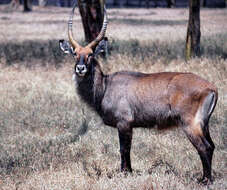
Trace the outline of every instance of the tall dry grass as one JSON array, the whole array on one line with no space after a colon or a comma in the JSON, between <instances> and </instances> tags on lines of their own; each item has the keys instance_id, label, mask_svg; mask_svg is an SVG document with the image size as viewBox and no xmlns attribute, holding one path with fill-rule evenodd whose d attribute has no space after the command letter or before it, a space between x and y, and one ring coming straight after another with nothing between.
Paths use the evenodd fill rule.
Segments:
<instances>
[{"instance_id":1,"label":"tall dry grass","mask_svg":"<svg viewBox=\"0 0 227 190\"><path fill-rule=\"evenodd\" d=\"M215 179L214 184L206 188L196 183L196 179L203 173L199 157L194 149L180 129L162 132L145 129L135 129L131 154L133 173L127 176L120 173L120 161L118 135L116 130L104 125L99 117L93 112L80 100L75 91L74 84L71 79L73 70L73 59L64 56L59 52L57 39L66 38L66 26L69 9L57 9L53 8L43 9L37 8L28 16L18 12L10 13L0 13L0 23L2 27L0 33L0 127L0 189L104 189L145 189L177 189L227 189L226 177L227 157L227 60L226 25L224 25L227 15L226 9L211 10L207 9L201 11L201 24L202 34L201 45L202 53L201 57L192 59L189 63L185 63L183 50L186 30L187 9L143 9L139 10L127 9L114 9L109 11L110 22L108 28L109 44L109 56L107 60L99 59L106 74L121 70L131 70L145 72L176 71L193 72L212 82L219 88L219 101L210 122L210 130L216 146L213 162L213 175ZM81 42L83 36L81 27L77 25L75 33ZM74 23L79 24L79 16ZM13 25L7 25L8 21L12 21Z\"/></svg>"}]
</instances>

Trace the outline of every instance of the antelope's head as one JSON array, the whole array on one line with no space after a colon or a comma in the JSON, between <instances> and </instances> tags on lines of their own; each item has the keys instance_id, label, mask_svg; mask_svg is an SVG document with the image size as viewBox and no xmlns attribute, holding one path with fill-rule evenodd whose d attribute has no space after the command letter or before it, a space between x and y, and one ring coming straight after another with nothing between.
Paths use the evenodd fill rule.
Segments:
<instances>
[{"instance_id":1,"label":"antelope's head","mask_svg":"<svg viewBox=\"0 0 227 190\"><path fill-rule=\"evenodd\" d=\"M94 40L84 47L83 47L74 39L72 29L72 25L74 12L76 5L74 5L68 22L68 35L69 41L61 40L59 40L59 44L60 48L63 52L67 54L71 54L74 57L75 61L75 74L80 77L84 77L89 70L91 64L91 60L98 54L103 51L106 44L106 39L104 39L108 21L107 22L107 18L106 9L104 5L104 15L103 24L100 32L98 36Z\"/></svg>"}]
</instances>

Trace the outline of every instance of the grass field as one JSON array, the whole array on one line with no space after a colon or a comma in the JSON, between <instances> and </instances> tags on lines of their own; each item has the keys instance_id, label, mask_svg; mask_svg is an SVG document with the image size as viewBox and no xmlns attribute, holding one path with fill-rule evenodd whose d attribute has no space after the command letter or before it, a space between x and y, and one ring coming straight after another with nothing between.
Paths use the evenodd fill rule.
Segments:
<instances>
[{"instance_id":1,"label":"grass field","mask_svg":"<svg viewBox=\"0 0 227 190\"><path fill-rule=\"evenodd\" d=\"M41 8L35 7L33 13L25 14L21 12L22 8L14 12L5 12L5 6L0 6L0 154L0 189L6 190L19 189L48 189L60 190L64 189L81 190L87 189L96 190L104 189L127 190L162 190L176 190L207 189L222 190L227 189L227 30L227 9L201 9L201 57L193 59L186 64L184 58L184 47L188 16L188 9L109 9L109 22L107 33L109 40L109 55L107 60L100 59L104 72L109 73L121 70L128 70L146 72L175 71L192 72L212 82L218 87L219 95L219 100L214 113L210 121L210 132L216 146L213 159L213 169L214 183L208 187L199 185L196 181L202 174L202 167L198 154L187 139L181 129L163 132L145 129L135 129L131 154L133 174L126 176L120 173L120 156L117 130L104 125L99 117L80 100L76 93L72 79L73 69L73 59L62 54L58 48L58 40L63 38L67 39L67 20L70 9L53 7ZM75 16L74 34L79 41L83 42L83 31L79 16Z\"/></svg>"}]
</instances>

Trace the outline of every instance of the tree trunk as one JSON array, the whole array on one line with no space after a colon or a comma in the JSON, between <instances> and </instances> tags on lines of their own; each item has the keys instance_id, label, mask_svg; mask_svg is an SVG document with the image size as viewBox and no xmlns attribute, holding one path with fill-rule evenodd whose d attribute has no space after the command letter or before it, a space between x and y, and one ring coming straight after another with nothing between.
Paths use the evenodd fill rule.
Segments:
<instances>
[{"instance_id":1,"label":"tree trunk","mask_svg":"<svg viewBox=\"0 0 227 190\"><path fill-rule=\"evenodd\" d=\"M174 7L176 3L175 0L166 0L167 4L168 9L169 8Z\"/></svg>"},{"instance_id":2,"label":"tree trunk","mask_svg":"<svg viewBox=\"0 0 227 190\"><path fill-rule=\"evenodd\" d=\"M84 29L86 43L87 41L88 43L94 40L98 35L102 27L103 19L103 12L105 0L78 0L79 11L80 11L81 16Z\"/></svg>"},{"instance_id":3,"label":"tree trunk","mask_svg":"<svg viewBox=\"0 0 227 190\"><path fill-rule=\"evenodd\" d=\"M43 7L47 6L48 2L48 0L38 0L39 4L39 6Z\"/></svg>"},{"instance_id":4,"label":"tree trunk","mask_svg":"<svg viewBox=\"0 0 227 190\"><path fill-rule=\"evenodd\" d=\"M32 0L24 0L24 12L28 12L32 11Z\"/></svg>"},{"instance_id":5,"label":"tree trunk","mask_svg":"<svg viewBox=\"0 0 227 190\"><path fill-rule=\"evenodd\" d=\"M201 37L200 28L200 0L189 0L189 17L187 33L186 43L186 47L185 52L186 60L188 60L193 57L196 56L200 55L200 35Z\"/></svg>"},{"instance_id":6,"label":"tree trunk","mask_svg":"<svg viewBox=\"0 0 227 190\"><path fill-rule=\"evenodd\" d=\"M207 1L205 0L203 0L203 7L206 7L207 5Z\"/></svg>"},{"instance_id":7,"label":"tree trunk","mask_svg":"<svg viewBox=\"0 0 227 190\"><path fill-rule=\"evenodd\" d=\"M20 4L19 0L12 0L8 6L7 5L4 11L9 12L14 11L18 9Z\"/></svg>"},{"instance_id":8,"label":"tree trunk","mask_svg":"<svg viewBox=\"0 0 227 190\"><path fill-rule=\"evenodd\" d=\"M20 3L19 0L12 0L10 4L10 8L15 9L19 8Z\"/></svg>"},{"instance_id":9,"label":"tree trunk","mask_svg":"<svg viewBox=\"0 0 227 190\"><path fill-rule=\"evenodd\" d=\"M145 3L146 8L150 8L150 5L149 0L146 0Z\"/></svg>"},{"instance_id":10,"label":"tree trunk","mask_svg":"<svg viewBox=\"0 0 227 190\"><path fill-rule=\"evenodd\" d=\"M128 6L129 6L129 0L126 0L126 1L125 5Z\"/></svg>"},{"instance_id":11,"label":"tree trunk","mask_svg":"<svg viewBox=\"0 0 227 190\"><path fill-rule=\"evenodd\" d=\"M118 6L119 4L118 0L113 0L113 4L114 6Z\"/></svg>"}]
</instances>

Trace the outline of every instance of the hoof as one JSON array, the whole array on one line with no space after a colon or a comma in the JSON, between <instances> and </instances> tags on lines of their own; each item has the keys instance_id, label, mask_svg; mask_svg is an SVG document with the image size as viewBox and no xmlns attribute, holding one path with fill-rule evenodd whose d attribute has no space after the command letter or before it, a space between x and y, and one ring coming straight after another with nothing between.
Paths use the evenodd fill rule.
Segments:
<instances>
[{"instance_id":1,"label":"hoof","mask_svg":"<svg viewBox=\"0 0 227 190\"><path fill-rule=\"evenodd\" d=\"M202 185L211 185L213 182L214 181L210 178L205 177L198 179L198 183Z\"/></svg>"},{"instance_id":2,"label":"hoof","mask_svg":"<svg viewBox=\"0 0 227 190\"><path fill-rule=\"evenodd\" d=\"M132 173L132 169L130 168L123 168L122 167L121 172L125 174L130 173Z\"/></svg>"}]
</instances>

